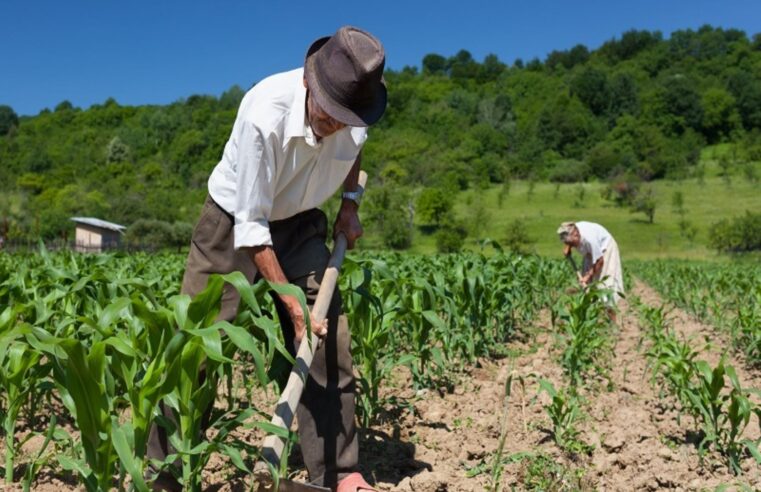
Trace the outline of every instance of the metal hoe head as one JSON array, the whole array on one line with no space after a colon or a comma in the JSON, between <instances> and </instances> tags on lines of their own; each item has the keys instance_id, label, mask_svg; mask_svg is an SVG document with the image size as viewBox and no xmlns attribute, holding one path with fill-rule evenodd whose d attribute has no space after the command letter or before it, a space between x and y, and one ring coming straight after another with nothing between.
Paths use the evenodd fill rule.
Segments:
<instances>
[{"instance_id":1,"label":"metal hoe head","mask_svg":"<svg viewBox=\"0 0 761 492\"><path fill-rule=\"evenodd\" d=\"M264 483L260 482L257 492L331 492L331 489L315 485L308 484L285 479L281 479L277 488L275 488L274 482Z\"/></svg>"},{"instance_id":2,"label":"metal hoe head","mask_svg":"<svg viewBox=\"0 0 761 492\"><path fill-rule=\"evenodd\" d=\"M331 489L319 486L302 483L290 480L281 480L278 488L278 492L316 492L318 491L331 492Z\"/></svg>"},{"instance_id":3,"label":"metal hoe head","mask_svg":"<svg viewBox=\"0 0 761 492\"><path fill-rule=\"evenodd\" d=\"M320 486L298 482L282 478L279 481L277 488L269 467L264 462L260 461L255 465L254 472L255 483L258 484L257 492L331 492L331 489Z\"/></svg>"}]
</instances>

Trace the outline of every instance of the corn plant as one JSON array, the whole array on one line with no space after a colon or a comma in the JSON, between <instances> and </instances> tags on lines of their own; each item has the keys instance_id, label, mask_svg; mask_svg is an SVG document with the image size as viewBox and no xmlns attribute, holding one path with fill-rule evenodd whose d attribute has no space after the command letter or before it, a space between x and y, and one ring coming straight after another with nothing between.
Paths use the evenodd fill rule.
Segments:
<instances>
[{"instance_id":1,"label":"corn plant","mask_svg":"<svg viewBox=\"0 0 761 492\"><path fill-rule=\"evenodd\" d=\"M379 414L384 403L379 396L379 390L383 382L396 366L413 363L414 357L411 353L397 356L388 352L387 347L400 302L399 296L395 291L397 285L389 281L377 286L381 289L376 296L371 292L372 272L387 268L383 262L373 262L372 269L365 268L354 262L348 260L343 267L343 275L348 288L348 294L344 296L345 309L352 332L352 355L358 366L359 391L357 399L360 420L364 426L369 426Z\"/></svg>"},{"instance_id":2,"label":"corn plant","mask_svg":"<svg viewBox=\"0 0 761 492\"><path fill-rule=\"evenodd\" d=\"M579 432L575 425L581 414L578 398L573 391L557 390L549 380L539 379L540 393L545 392L551 397L550 403L544 408L552 423L552 436L559 447L570 452L588 452L591 448L579 439Z\"/></svg>"},{"instance_id":3,"label":"corn plant","mask_svg":"<svg viewBox=\"0 0 761 492\"><path fill-rule=\"evenodd\" d=\"M414 380L417 385L422 385L439 375L447 368L443 353L440 347L436 345L436 334L446 331L447 327L437 312L438 302L442 296L438 296L433 285L423 279L417 278L409 278L400 307L399 317L403 319L409 331L406 335L410 344L409 349L415 360L411 367Z\"/></svg>"},{"instance_id":4,"label":"corn plant","mask_svg":"<svg viewBox=\"0 0 761 492\"><path fill-rule=\"evenodd\" d=\"M176 450L182 464L182 483L187 490L200 490L201 472L212 452L220 447L220 443L207 441L200 432L206 413L216 398L218 382L226 364L233 364L232 355L237 348L248 352L258 362L255 371L262 382L267 382L265 363L252 335L245 330L230 323L215 321L220 309L220 304L224 283L228 282L241 293L242 305L258 310L256 291L263 295L267 288L279 293L296 296L300 300L304 313L308 312L303 292L295 286L264 283L253 289L242 274L236 272L225 276L212 275L205 290L191 300L186 296L176 296L172 302L175 320L179 329L170 342L169 347L177 346L176 356L167 348L167 384L169 390L164 400L175 416L175 422L161 422L169 429L169 441ZM223 447L234 460L237 455L230 447ZM170 455L166 461L172 461L176 456Z\"/></svg>"},{"instance_id":5,"label":"corn plant","mask_svg":"<svg viewBox=\"0 0 761 492\"><path fill-rule=\"evenodd\" d=\"M664 390L675 396L684 408L685 403L689 401L689 394L691 390L691 383L695 375L695 362L699 352L693 348L689 340L681 340L672 332L668 332L658 338L653 339L653 343L646 353L651 369L651 383L659 388L660 396L664 397ZM662 380L665 382L665 387L657 383Z\"/></svg>"},{"instance_id":6,"label":"corn plant","mask_svg":"<svg viewBox=\"0 0 761 492\"><path fill-rule=\"evenodd\" d=\"M5 480L7 485L13 481L14 464L17 449L22 443L15 442L16 423L23 406L29 402L29 396L33 394L39 383L49 369L49 365L40 363L41 353L26 343L23 338L30 330L30 326L26 324L14 325L16 311L7 307L0 316L0 387L3 391L0 395L0 418L5 439Z\"/></svg>"},{"instance_id":7,"label":"corn plant","mask_svg":"<svg viewBox=\"0 0 761 492\"><path fill-rule=\"evenodd\" d=\"M655 387L661 379L666 382L666 388L681 404L682 410L691 414L703 432L698 448L701 456L712 447L725 457L728 466L733 473L741 473L740 461L746 450L760 464L759 442L741 438L743 432L755 415L761 428L761 408L755 406L749 398L751 394L761 394L756 390L746 390L741 387L734 368L725 364L723 358L714 369L707 362L697 359L699 352L693 349L689 341L681 340L667 327L662 305L659 309L645 307L642 311L643 316L651 325L648 334L652 345L646 353L653 371L652 382ZM725 385L728 378L731 385Z\"/></svg>"},{"instance_id":8,"label":"corn plant","mask_svg":"<svg viewBox=\"0 0 761 492\"><path fill-rule=\"evenodd\" d=\"M704 361L696 361L695 366L695 382L687 394L693 413L699 417L704 435L699 446L701 454L710 446L714 446L724 456L731 471L736 474L741 473L740 461L744 451L748 451L761 466L761 454L758 448L760 442L741 438L743 432L750 422L751 418L755 416L761 428L761 408L754 406L748 397L752 393L761 394L758 390L745 390L741 387L733 366L725 365L723 358L716 367L712 368ZM726 387L725 375L730 380L730 386Z\"/></svg>"},{"instance_id":9,"label":"corn plant","mask_svg":"<svg viewBox=\"0 0 761 492\"><path fill-rule=\"evenodd\" d=\"M88 491L112 489L117 457L111 437L111 415L113 411L113 398L108 392L106 376L106 345L102 342L97 342L87 349L81 341L73 339L58 339L37 330L31 335L39 340L32 345L37 345L54 360L54 379L63 402L67 409L74 418L81 435L80 447L82 452L74 459L64 456L59 456L59 462L65 469L77 471Z\"/></svg>"},{"instance_id":10,"label":"corn plant","mask_svg":"<svg viewBox=\"0 0 761 492\"><path fill-rule=\"evenodd\" d=\"M569 377L572 385L577 386L583 383L585 377L592 371L598 374L604 374L604 370L601 365L601 358L611 343L610 338L606 330L607 323L603 315L605 307L601 301L602 292L594 286L574 296L570 296L564 299L564 306L560 311L560 331L558 335L563 352L561 364L567 377Z\"/></svg>"},{"instance_id":11,"label":"corn plant","mask_svg":"<svg viewBox=\"0 0 761 492\"><path fill-rule=\"evenodd\" d=\"M761 365L761 333L759 321L761 317L761 284L757 281L761 275L761 268L758 263L729 264L685 262L681 261L659 261L655 262L631 262L632 268L666 298L695 315L700 319L728 332L736 349L745 353L750 365Z\"/></svg>"},{"instance_id":12,"label":"corn plant","mask_svg":"<svg viewBox=\"0 0 761 492\"><path fill-rule=\"evenodd\" d=\"M513 379L515 375L511 370L504 387L503 408L503 413L501 421L500 437L497 448L493 454L491 467L490 484L489 490L493 492L500 492L501 488L501 480L504 464L504 447L507 439L508 427L508 419L509 405L512 392ZM525 392L525 381L523 377L518 374L517 381L521 385L521 389Z\"/></svg>"}]
</instances>

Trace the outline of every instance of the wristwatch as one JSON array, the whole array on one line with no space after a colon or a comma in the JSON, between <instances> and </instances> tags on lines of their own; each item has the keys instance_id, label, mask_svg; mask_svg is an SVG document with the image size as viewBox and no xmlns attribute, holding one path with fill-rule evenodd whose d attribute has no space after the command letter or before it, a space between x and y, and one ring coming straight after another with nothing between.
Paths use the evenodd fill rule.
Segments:
<instances>
[{"instance_id":1,"label":"wristwatch","mask_svg":"<svg viewBox=\"0 0 761 492\"><path fill-rule=\"evenodd\" d=\"M364 190L361 186L358 186L356 191L344 191L342 194L342 198L354 201L359 207Z\"/></svg>"}]
</instances>

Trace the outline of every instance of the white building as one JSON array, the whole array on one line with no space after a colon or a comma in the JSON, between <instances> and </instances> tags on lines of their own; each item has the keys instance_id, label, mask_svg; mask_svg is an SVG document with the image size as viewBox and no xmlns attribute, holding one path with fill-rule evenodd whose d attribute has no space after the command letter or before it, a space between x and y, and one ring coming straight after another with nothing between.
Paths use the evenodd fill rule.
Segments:
<instances>
[{"instance_id":1,"label":"white building","mask_svg":"<svg viewBox=\"0 0 761 492\"><path fill-rule=\"evenodd\" d=\"M75 251L82 252L101 252L105 250L119 247L121 240L121 236L127 227L121 225L95 218L83 217L73 217L70 219L76 223L75 240Z\"/></svg>"}]
</instances>

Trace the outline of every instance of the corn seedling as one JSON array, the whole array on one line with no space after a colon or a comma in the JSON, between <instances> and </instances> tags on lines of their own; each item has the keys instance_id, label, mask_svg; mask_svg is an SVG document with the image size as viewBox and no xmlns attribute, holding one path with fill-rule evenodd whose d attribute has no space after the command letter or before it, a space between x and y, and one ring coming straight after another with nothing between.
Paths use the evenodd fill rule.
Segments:
<instances>
[{"instance_id":1,"label":"corn seedling","mask_svg":"<svg viewBox=\"0 0 761 492\"><path fill-rule=\"evenodd\" d=\"M592 285L589 289L565 300L565 306L560 312L561 327L559 336L563 352L561 363L565 373L574 387L583 383L585 377L592 371L597 374L604 374L600 359L611 343L606 330L607 323L604 318L604 306L601 301L601 291Z\"/></svg>"},{"instance_id":2,"label":"corn seedling","mask_svg":"<svg viewBox=\"0 0 761 492\"><path fill-rule=\"evenodd\" d=\"M546 392L551 399L550 403L543 408L549 417L552 424L552 436L558 446L562 449L574 453L580 452L587 453L591 448L579 439L579 433L575 425L581 415L581 409L577 398L571 391L563 390L557 390L549 380L539 379L540 393Z\"/></svg>"},{"instance_id":3,"label":"corn seedling","mask_svg":"<svg viewBox=\"0 0 761 492\"><path fill-rule=\"evenodd\" d=\"M733 366L725 365L723 360L713 369L704 361L695 362L696 372L695 383L688 395L692 410L701 420L701 426L704 436L700 444L701 453L712 444L724 456L731 471L736 474L741 473L740 460L746 450L753 456L757 463L761 466L761 454L758 448L759 442L741 438L743 432L754 415L761 427L761 408L755 407L749 399L750 391L742 389ZM726 387L725 375L730 380L730 387Z\"/></svg>"}]
</instances>

